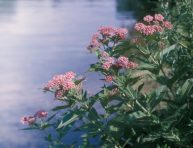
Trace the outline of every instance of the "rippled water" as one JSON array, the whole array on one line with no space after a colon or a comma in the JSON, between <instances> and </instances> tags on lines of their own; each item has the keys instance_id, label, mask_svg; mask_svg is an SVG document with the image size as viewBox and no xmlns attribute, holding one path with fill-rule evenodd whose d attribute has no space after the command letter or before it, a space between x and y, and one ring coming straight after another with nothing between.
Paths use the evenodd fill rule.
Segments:
<instances>
[{"instance_id":1,"label":"rippled water","mask_svg":"<svg viewBox=\"0 0 193 148\"><path fill-rule=\"evenodd\" d=\"M49 109L56 103L49 94L44 94L41 89L45 83L55 74L59 74L69 70L74 71L79 74L84 74L90 64L95 62L94 55L91 55L85 48L93 32L101 25L123 26L130 27L135 21L132 12L116 12L116 1L112 0L0 0L0 106L0 148L26 148L47 147L43 141L43 135L36 132L26 131L19 130L24 127L19 122L20 116L30 114L39 109ZM88 76L86 87L91 91L98 89L101 83L97 80L96 74L87 74Z\"/></svg>"}]
</instances>

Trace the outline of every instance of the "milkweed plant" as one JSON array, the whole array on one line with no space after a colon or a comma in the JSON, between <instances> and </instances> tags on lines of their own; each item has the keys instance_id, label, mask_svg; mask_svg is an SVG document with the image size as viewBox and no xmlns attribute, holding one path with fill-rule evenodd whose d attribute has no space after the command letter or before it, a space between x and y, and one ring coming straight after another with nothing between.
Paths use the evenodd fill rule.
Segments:
<instances>
[{"instance_id":1,"label":"milkweed plant","mask_svg":"<svg viewBox=\"0 0 193 148\"><path fill-rule=\"evenodd\" d=\"M28 129L37 129L43 131L52 130L45 138L50 148L61 147L93 147L116 148L135 147L160 148L189 147L193 147L193 76L193 10L191 6L193 0L181 0L175 3L175 8L170 8L170 4L162 1L160 13L145 16L142 21L136 23L134 26L136 33L130 40L127 37L128 30L124 28L118 28L106 26L101 26L92 37L88 49L95 53L98 59L97 63L91 65L89 71L100 73L103 77L104 85L98 93L90 95L82 86L86 78L70 71L60 75L56 75L44 86L44 91L52 93L54 97L62 105L54 107L50 112L42 110L38 111L33 115L22 117L21 122L28 125ZM78 132L78 141L76 137L71 144L65 141L65 136L70 132ZM98 102L102 107L103 113L94 105Z\"/></svg>"}]
</instances>

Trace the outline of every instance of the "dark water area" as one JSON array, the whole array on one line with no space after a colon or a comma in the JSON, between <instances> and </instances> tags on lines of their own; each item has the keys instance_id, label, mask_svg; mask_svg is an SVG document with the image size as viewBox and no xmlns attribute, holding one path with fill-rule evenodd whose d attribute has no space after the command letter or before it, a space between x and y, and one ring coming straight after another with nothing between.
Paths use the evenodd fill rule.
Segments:
<instances>
[{"instance_id":1,"label":"dark water area","mask_svg":"<svg viewBox=\"0 0 193 148\"><path fill-rule=\"evenodd\" d=\"M0 0L0 68L1 72L0 77L0 106L0 148L43 148L47 146L43 139L44 135L35 131L25 131L19 130L25 126L20 124L20 116L33 114L36 110L43 109L48 110L54 106L58 102L53 100L52 95L43 93L42 88L47 81L52 78L53 75L63 73L70 70L75 72L80 75L86 75L87 77L85 88L92 92L98 90L102 84L98 79L100 76L92 73L86 74L85 73L90 64L94 63L96 60L95 56L89 53L86 48L91 36L97 29L100 25L108 25L118 27L128 27L130 30L136 21L135 11L128 9L123 9L120 6L120 2L115 0Z\"/></svg>"}]
</instances>

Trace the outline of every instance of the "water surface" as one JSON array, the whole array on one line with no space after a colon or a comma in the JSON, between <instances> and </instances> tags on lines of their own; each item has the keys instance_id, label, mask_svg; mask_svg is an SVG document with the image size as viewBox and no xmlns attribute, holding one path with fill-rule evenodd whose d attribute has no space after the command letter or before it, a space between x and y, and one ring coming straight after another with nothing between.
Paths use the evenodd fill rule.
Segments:
<instances>
[{"instance_id":1,"label":"water surface","mask_svg":"<svg viewBox=\"0 0 193 148\"><path fill-rule=\"evenodd\" d=\"M131 27L135 21L134 17L132 12L117 12L116 7L116 1L112 0L0 0L0 85L0 100L1 104L0 111L0 148L21 148L26 147L31 148L42 147L40 148L47 147L43 141L43 135L39 133L19 130L24 127L19 122L20 117L23 115L29 115L40 109L46 109L48 110L54 106L57 102L53 100L52 96L48 94L44 94L41 89L48 80L52 78L53 75L63 73L70 70L82 75L84 75L90 64L95 62L95 56L90 54L85 48L87 45L91 36L97 29L100 25L109 25L119 27ZM87 74L86 88L90 91L95 91L101 84L95 74Z\"/></svg>"}]
</instances>

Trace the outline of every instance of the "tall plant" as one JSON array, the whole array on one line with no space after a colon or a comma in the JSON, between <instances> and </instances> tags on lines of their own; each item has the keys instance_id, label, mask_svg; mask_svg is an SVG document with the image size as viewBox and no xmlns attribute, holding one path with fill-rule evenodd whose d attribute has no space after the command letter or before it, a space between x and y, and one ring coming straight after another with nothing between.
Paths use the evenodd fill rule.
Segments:
<instances>
[{"instance_id":1,"label":"tall plant","mask_svg":"<svg viewBox=\"0 0 193 148\"><path fill-rule=\"evenodd\" d=\"M27 129L38 129L45 130L51 128L55 133L51 132L45 139L50 142L50 147L63 147L68 146L75 147L79 146L86 147L148 147L163 147L167 148L172 147L192 147L193 135L193 52L193 41L192 37L193 33L193 9L191 8L192 0L181 0L175 3L175 7L170 11L170 5L165 1L161 1L161 12L166 15L164 18L161 14L149 15L145 16L143 22L136 23L134 28L138 33L135 38L130 40L126 39L127 30L122 28L106 27L107 26L100 27L98 31L93 36L88 48L95 52L98 59L97 63L91 65L89 70L101 73L104 77L105 84L101 91L93 95L90 94L81 87L85 77L77 77L75 73L71 72L55 76L48 83L43 90L53 92L56 99L61 101L61 106L54 107L49 118L46 118L48 112L42 111L38 111L35 115L22 118L22 122L31 126ZM74 143L68 145L64 139L69 132L75 132L80 131L81 140L74 139ZM102 107L100 111L95 106L98 102ZM135 52L129 52L130 50Z\"/></svg>"}]
</instances>

